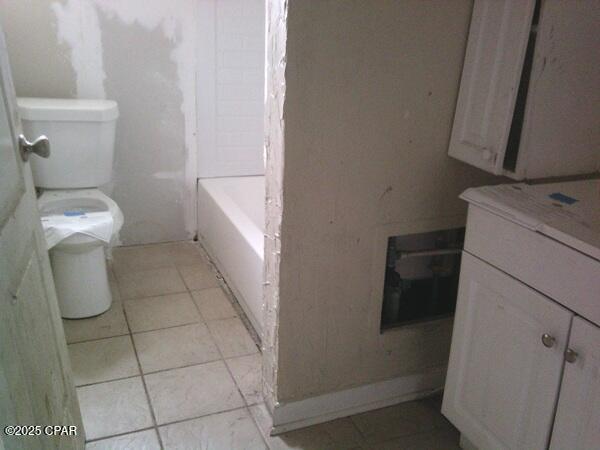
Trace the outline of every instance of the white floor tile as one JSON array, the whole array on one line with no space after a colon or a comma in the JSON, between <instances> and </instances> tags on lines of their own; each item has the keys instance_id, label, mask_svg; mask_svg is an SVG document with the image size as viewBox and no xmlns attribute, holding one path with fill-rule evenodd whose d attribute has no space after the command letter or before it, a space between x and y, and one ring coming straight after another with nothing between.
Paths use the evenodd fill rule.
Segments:
<instances>
[{"instance_id":1,"label":"white floor tile","mask_svg":"<svg viewBox=\"0 0 600 450\"><path fill-rule=\"evenodd\" d=\"M221 288L211 288L192 292L192 296L201 313L202 317L206 320L224 319L227 318L238 317L232 305Z\"/></svg>"},{"instance_id":2,"label":"white floor tile","mask_svg":"<svg viewBox=\"0 0 600 450\"><path fill-rule=\"evenodd\" d=\"M142 369L144 373L208 362L220 359L220 355L205 324L194 324L135 334L133 337Z\"/></svg>"},{"instance_id":3,"label":"white floor tile","mask_svg":"<svg viewBox=\"0 0 600 450\"><path fill-rule=\"evenodd\" d=\"M76 386L112 380L132 376L139 374L139 370L130 336L121 336L93 341L72 344L68 345L70 359Z\"/></svg>"},{"instance_id":4,"label":"white floor tile","mask_svg":"<svg viewBox=\"0 0 600 450\"><path fill-rule=\"evenodd\" d=\"M201 318L188 292L126 301L124 304L127 317L132 332L137 332L148 331L163 328L201 322Z\"/></svg>"},{"instance_id":5,"label":"white floor tile","mask_svg":"<svg viewBox=\"0 0 600 450\"><path fill-rule=\"evenodd\" d=\"M260 434L247 410L245 408L207 416L200 418L161 427L160 432L165 448L170 449L200 449L223 450L261 450L267 448Z\"/></svg>"},{"instance_id":6,"label":"white floor tile","mask_svg":"<svg viewBox=\"0 0 600 450\"><path fill-rule=\"evenodd\" d=\"M217 278L216 274L208 264L202 263L204 264L199 264L187 266L178 266L179 273L184 280L185 284L189 290L200 290L219 286L219 281Z\"/></svg>"},{"instance_id":7,"label":"white floor tile","mask_svg":"<svg viewBox=\"0 0 600 450\"><path fill-rule=\"evenodd\" d=\"M66 337L67 343L72 343L84 341L129 334L129 332L123 311L122 303L114 300L111 308L106 312L98 316L86 319L63 319L63 325Z\"/></svg>"},{"instance_id":8,"label":"white floor tile","mask_svg":"<svg viewBox=\"0 0 600 450\"><path fill-rule=\"evenodd\" d=\"M79 400L87 439L95 439L138 430L150 427L153 423L142 382L140 377L136 377L76 388Z\"/></svg>"},{"instance_id":9,"label":"white floor tile","mask_svg":"<svg viewBox=\"0 0 600 450\"><path fill-rule=\"evenodd\" d=\"M244 406L244 402L223 362L219 361L200 365L154 373L145 376L150 398L158 424L162 424L201 416Z\"/></svg>"},{"instance_id":10,"label":"white floor tile","mask_svg":"<svg viewBox=\"0 0 600 450\"><path fill-rule=\"evenodd\" d=\"M176 242L161 244L158 247L165 252L173 263L178 266L186 266L203 264L207 263L206 257L200 247L199 244L188 241L182 241Z\"/></svg>"},{"instance_id":11,"label":"white floor tile","mask_svg":"<svg viewBox=\"0 0 600 450\"><path fill-rule=\"evenodd\" d=\"M247 404L250 405L262 402L262 356L259 352L251 355L233 358L225 360L233 376L234 380L242 393Z\"/></svg>"},{"instance_id":12,"label":"white floor tile","mask_svg":"<svg viewBox=\"0 0 600 450\"><path fill-rule=\"evenodd\" d=\"M122 300L170 294L181 292L185 292L186 288L176 268L172 267L167 267L134 272L128 272L123 274L117 275L118 281L118 286Z\"/></svg>"},{"instance_id":13,"label":"white floor tile","mask_svg":"<svg viewBox=\"0 0 600 450\"><path fill-rule=\"evenodd\" d=\"M112 269L117 276L121 276L133 272L149 270L167 267L172 267L173 263L160 245L146 245L142 246L118 247L112 250L113 257L112 264Z\"/></svg>"},{"instance_id":14,"label":"white floor tile","mask_svg":"<svg viewBox=\"0 0 600 450\"><path fill-rule=\"evenodd\" d=\"M239 318L231 318L218 320L208 321L207 324L216 343L224 358L229 358L237 356L242 356L259 352L258 349L248 332Z\"/></svg>"},{"instance_id":15,"label":"white floor tile","mask_svg":"<svg viewBox=\"0 0 600 450\"><path fill-rule=\"evenodd\" d=\"M115 437L104 439L92 442L86 445L86 450L160 450L160 446L155 429L151 429Z\"/></svg>"}]
</instances>

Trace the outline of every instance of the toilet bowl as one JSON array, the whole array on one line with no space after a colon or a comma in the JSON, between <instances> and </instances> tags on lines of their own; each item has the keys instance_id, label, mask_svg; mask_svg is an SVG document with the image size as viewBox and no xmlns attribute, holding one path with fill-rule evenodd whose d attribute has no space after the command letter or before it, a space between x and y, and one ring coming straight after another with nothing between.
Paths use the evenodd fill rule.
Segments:
<instances>
[{"instance_id":1,"label":"toilet bowl","mask_svg":"<svg viewBox=\"0 0 600 450\"><path fill-rule=\"evenodd\" d=\"M43 194L37 199L51 263L61 315L65 318L83 318L98 315L110 308L112 299L107 273L105 249L118 241L118 234L123 224L123 214L115 202L97 188L111 182L116 125L119 113L117 103L111 100L28 98L18 98L18 104L20 117L24 133L29 136L46 135L50 143L50 156L45 160L34 155L29 161L35 185Z\"/></svg>"},{"instance_id":2,"label":"toilet bowl","mask_svg":"<svg viewBox=\"0 0 600 450\"><path fill-rule=\"evenodd\" d=\"M78 318L95 316L104 312L110 308L112 297L107 274L105 248L116 240L123 223L123 215L117 204L98 189L77 189L75 190L58 190L44 191L38 199L38 206L42 222L52 216L64 216L67 228L69 220L80 220L83 214L93 213L100 217L105 214L110 217L113 225L108 243L91 234L76 232L63 239L51 248L49 252L62 318Z\"/></svg>"}]
</instances>

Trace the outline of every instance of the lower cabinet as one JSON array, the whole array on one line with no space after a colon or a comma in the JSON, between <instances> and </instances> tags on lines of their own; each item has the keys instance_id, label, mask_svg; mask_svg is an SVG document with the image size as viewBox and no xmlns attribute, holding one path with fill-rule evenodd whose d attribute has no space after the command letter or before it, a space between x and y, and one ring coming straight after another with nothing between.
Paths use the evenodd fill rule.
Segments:
<instances>
[{"instance_id":1,"label":"lower cabinet","mask_svg":"<svg viewBox=\"0 0 600 450\"><path fill-rule=\"evenodd\" d=\"M523 283L464 251L462 259L460 282L450 357L442 410L443 414L457 427L469 443L481 450L510 449L592 450L600 449L600 328Z\"/></svg>"},{"instance_id":2,"label":"lower cabinet","mask_svg":"<svg viewBox=\"0 0 600 450\"><path fill-rule=\"evenodd\" d=\"M577 316L573 321L571 334L567 351L565 355L566 362L560 392L550 447L551 450L600 449L600 328Z\"/></svg>"}]
</instances>

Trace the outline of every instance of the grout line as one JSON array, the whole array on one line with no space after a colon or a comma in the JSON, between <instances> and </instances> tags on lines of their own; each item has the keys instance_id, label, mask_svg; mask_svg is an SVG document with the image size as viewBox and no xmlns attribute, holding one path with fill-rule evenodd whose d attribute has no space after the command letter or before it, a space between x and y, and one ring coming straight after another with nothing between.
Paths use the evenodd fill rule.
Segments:
<instances>
[{"instance_id":1,"label":"grout line","mask_svg":"<svg viewBox=\"0 0 600 450\"><path fill-rule=\"evenodd\" d=\"M199 363L188 364L181 366L172 367L170 368L157 370L149 372L143 373L141 374L147 376L170 371L204 365L217 362L219 361L223 361L222 357L220 355L218 358L206 361Z\"/></svg>"},{"instance_id":2,"label":"grout line","mask_svg":"<svg viewBox=\"0 0 600 450\"><path fill-rule=\"evenodd\" d=\"M159 246L167 244L188 243L193 245L196 243L190 239L186 239L182 240L165 241L149 243L137 244L132 244L124 245L113 247L114 249L121 248L123 249L128 248L139 248L148 247Z\"/></svg>"},{"instance_id":3,"label":"grout line","mask_svg":"<svg viewBox=\"0 0 600 450\"><path fill-rule=\"evenodd\" d=\"M67 342L67 346L78 344L85 343L93 342L103 340L110 339L118 337L129 336L129 332L124 334L117 334L117 335L98 338L89 339L81 340L82 341Z\"/></svg>"},{"instance_id":4,"label":"grout line","mask_svg":"<svg viewBox=\"0 0 600 450\"><path fill-rule=\"evenodd\" d=\"M164 369L155 370L150 372L141 372L137 374L122 377L112 378L112 379L78 385L77 384L76 388L80 388L97 385L123 380L139 377L157 374L174 370L187 368L191 367L200 366L221 361L226 362L220 355L218 358L209 360L199 363L195 363L172 367ZM242 357L255 355L253 354L239 356ZM231 359L240 358L238 357L228 358Z\"/></svg>"},{"instance_id":5,"label":"grout line","mask_svg":"<svg viewBox=\"0 0 600 450\"><path fill-rule=\"evenodd\" d=\"M81 388L96 385L104 384L116 381L124 380L139 377L157 374L174 370L204 365L217 362L222 360L226 365L227 361L256 355L257 353L252 353L243 355L224 358L220 354L218 358L212 359L198 363L187 364L163 369L155 370L148 372L141 372L134 375L130 375L116 378L78 385L75 388ZM263 402L258 402L249 404L249 407ZM141 368L141 362L139 367Z\"/></svg>"},{"instance_id":6,"label":"grout line","mask_svg":"<svg viewBox=\"0 0 600 450\"><path fill-rule=\"evenodd\" d=\"M148 390L146 382L142 369L137 349L134 343L130 325L129 320L125 311L124 310L124 314L127 326L130 333L129 335L132 342L133 349L141 376L141 380L144 390L149 408L150 413L154 426L160 448L164 450L164 446L158 428L156 417L154 410L154 406L152 404Z\"/></svg>"},{"instance_id":7,"label":"grout line","mask_svg":"<svg viewBox=\"0 0 600 450\"><path fill-rule=\"evenodd\" d=\"M132 331L127 333L104 337L88 339L80 341L68 342L67 345L71 345L83 343L86 343L103 340L131 335L136 335L169 329L187 326L198 325L207 325L207 322L203 321L191 322L182 324L166 326L164 327L147 330L139 331ZM223 319L212 319L209 321L221 320L225 320ZM229 318L239 318L235 316Z\"/></svg>"},{"instance_id":8,"label":"grout line","mask_svg":"<svg viewBox=\"0 0 600 450\"><path fill-rule=\"evenodd\" d=\"M210 290L218 289L222 289L222 288L219 284L218 286L206 287L207 288L194 289L190 289L190 293L207 291Z\"/></svg>"},{"instance_id":9,"label":"grout line","mask_svg":"<svg viewBox=\"0 0 600 450\"><path fill-rule=\"evenodd\" d=\"M137 274L150 271L156 271L166 269L170 269L175 268L175 263L171 261L167 261L169 262L159 263L155 266L151 266L140 268L136 268L132 269L128 268L124 269L123 268L116 270L113 266L114 281L120 282L122 278L130 275Z\"/></svg>"},{"instance_id":10,"label":"grout line","mask_svg":"<svg viewBox=\"0 0 600 450\"><path fill-rule=\"evenodd\" d=\"M176 325L171 325L163 327L150 329L148 330L136 331L132 331L131 334L134 335L138 335L158 331L176 328L187 326L198 325L207 325L205 322L201 321L195 321L197 322L192 322L184 323Z\"/></svg>"},{"instance_id":11,"label":"grout line","mask_svg":"<svg viewBox=\"0 0 600 450\"><path fill-rule=\"evenodd\" d=\"M77 389L92 386L104 384L112 382L125 380L143 376L141 375L143 374L139 373L135 375L133 375L115 378L113 379L100 381L96 382L77 385L76 386Z\"/></svg>"},{"instance_id":12,"label":"grout line","mask_svg":"<svg viewBox=\"0 0 600 450\"><path fill-rule=\"evenodd\" d=\"M97 438L86 440L86 444L114 438L128 435L136 433L141 432L152 430L156 431L156 427L154 426L150 426L152 427L147 427L140 429L138 429L121 433L114 434Z\"/></svg>"},{"instance_id":13,"label":"grout line","mask_svg":"<svg viewBox=\"0 0 600 450\"><path fill-rule=\"evenodd\" d=\"M120 299L122 303L131 301L135 301L154 298L163 297L179 294L188 293L189 295L189 289L185 285L185 289L161 294L153 295L140 296L124 298L122 296L121 299ZM178 274L178 276L182 276L179 273Z\"/></svg>"},{"instance_id":14,"label":"grout line","mask_svg":"<svg viewBox=\"0 0 600 450\"><path fill-rule=\"evenodd\" d=\"M199 415L188 418L181 419L168 422L159 425L156 427L160 428L181 423L199 419L230 412L238 410L248 409L245 405L240 407L230 408L225 410L214 412Z\"/></svg>"},{"instance_id":15,"label":"grout line","mask_svg":"<svg viewBox=\"0 0 600 450\"><path fill-rule=\"evenodd\" d=\"M262 353L259 351L256 352L247 354L232 356L224 358L224 361L229 361L235 359L247 357L256 355L260 355Z\"/></svg>"}]
</instances>

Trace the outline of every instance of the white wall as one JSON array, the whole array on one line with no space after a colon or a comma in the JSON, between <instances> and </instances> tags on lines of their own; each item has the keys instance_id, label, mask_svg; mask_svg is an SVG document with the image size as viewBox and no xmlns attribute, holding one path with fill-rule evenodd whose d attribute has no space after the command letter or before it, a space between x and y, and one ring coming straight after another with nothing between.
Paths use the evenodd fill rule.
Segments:
<instances>
[{"instance_id":1,"label":"white wall","mask_svg":"<svg viewBox=\"0 0 600 450\"><path fill-rule=\"evenodd\" d=\"M465 223L466 204L457 197L467 187L502 181L448 157L447 152L472 5L468 0L450 2L334 0L311 2L301 0L273 0L268 27L267 156L267 214L264 354L266 399L270 405L281 405L328 393L439 368L447 363L452 323L451 319L379 333L387 236L460 226Z\"/></svg>"},{"instance_id":2,"label":"white wall","mask_svg":"<svg viewBox=\"0 0 600 450\"><path fill-rule=\"evenodd\" d=\"M265 0L205 0L200 2L200 27L203 36L199 42L198 98L198 172L200 177L211 177L245 175L258 175L264 173L263 149L264 45L264 30Z\"/></svg>"}]
</instances>

